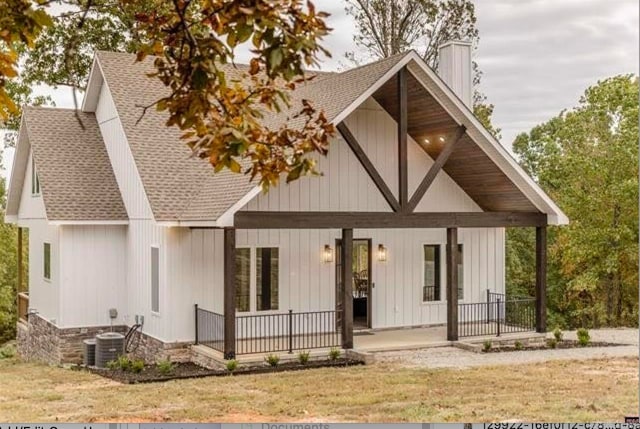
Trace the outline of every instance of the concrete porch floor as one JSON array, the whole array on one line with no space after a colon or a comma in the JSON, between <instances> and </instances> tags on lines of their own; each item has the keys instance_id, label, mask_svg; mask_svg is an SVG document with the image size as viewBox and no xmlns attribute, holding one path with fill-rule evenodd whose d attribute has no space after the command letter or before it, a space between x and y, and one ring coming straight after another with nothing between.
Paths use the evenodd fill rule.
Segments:
<instances>
[{"instance_id":1,"label":"concrete porch floor","mask_svg":"<svg viewBox=\"0 0 640 429\"><path fill-rule=\"evenodd\" d=\"M534 332L520 332L503 334L499 337L492 335L460 338L458 342L446 341L446 326L415 327L410 327L393 329L367 330L354 331L354 346L350 352L361 358L372 353L391 351L411 350L450 346L457 344L478 344L488 339L492 341L502 341L530 339L545 336ZM203 345L193 346L192 351L203 357L210 359L222 366L225 362L221 353ZM264 353L242 354L237 356L237 360L241 363L256 363L263 362L265 357L269 352ZM325 359L328 353L329 348L310 349L311 359ZM273 353L280 356L281 361L296 360L300 350L296 350L290 354L285 351Z\"/></svg>"}]
</instances>

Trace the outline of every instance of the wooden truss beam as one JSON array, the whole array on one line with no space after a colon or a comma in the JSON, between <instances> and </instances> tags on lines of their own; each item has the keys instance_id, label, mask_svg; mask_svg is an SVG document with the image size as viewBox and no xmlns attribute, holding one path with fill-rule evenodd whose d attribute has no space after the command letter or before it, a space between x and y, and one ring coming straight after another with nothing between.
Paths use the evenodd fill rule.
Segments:
<instances>
[{"instance_id":1,"label":"wooden truss beam","mask_svg":"<svg viewBox=\"0 0 640 429\"><path fill-rule=\"evenodd\" d=\"M466 227L470 228L491 227L532 227L545 226L547 222L546 214L527 212L449 212L415 213L371 212L281 212L259 211L240 211L235 214L234 222L235 228L250 229L292 229L333 228L338 229L353 228L447 228Z\"/></svg>"},{"instance_id":2,"label":"wooden truss beam","mask_svg":"<svg viewBox=\"0 0 640 429\"><path fill-rule=\"evenodd\" d=\"M417 188L408 204L408 210L406 211L412 212L418 204L435 179L437 175L442 169L458 143L464 135L466 129L464 126L460 126L451 141L447 142Z\"/></svg>"},{"instance_id":3,"label":"wooden truss beam","mask_svg":"<svg viewBox=\"0 0 640 429\"><path fill-rule=\"evenodd\" d=\"M343 121L336 126L338 130L353 152L389 205L395 212L400 211L400 205L393 194L361 146Z\"/></svg>"}]
</instances>

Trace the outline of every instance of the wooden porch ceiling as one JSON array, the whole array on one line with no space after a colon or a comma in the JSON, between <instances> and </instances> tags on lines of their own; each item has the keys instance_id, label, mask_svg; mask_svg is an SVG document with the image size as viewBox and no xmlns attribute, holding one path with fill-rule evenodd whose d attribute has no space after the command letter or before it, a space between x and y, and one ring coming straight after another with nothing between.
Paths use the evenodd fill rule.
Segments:
<instances>
[{"instance_id":1,"label":"wooden porch ceiling","mask_svg":"<svg viewBox=\"0 0 640 429\"><path fill-rule=\"evenodd\" d=\"M443 169L484 211L538 212L538 210L529 200L477 145L466 133L449 157ZM408 134L435 160L443 148L442 138L446 142L455 134L459 126L431 94L415 79L411 73L407 73L407 106ZM399 107L397 79L390 79L373 94L374 99L398 122Z\"/></svg>"}]
</instances>

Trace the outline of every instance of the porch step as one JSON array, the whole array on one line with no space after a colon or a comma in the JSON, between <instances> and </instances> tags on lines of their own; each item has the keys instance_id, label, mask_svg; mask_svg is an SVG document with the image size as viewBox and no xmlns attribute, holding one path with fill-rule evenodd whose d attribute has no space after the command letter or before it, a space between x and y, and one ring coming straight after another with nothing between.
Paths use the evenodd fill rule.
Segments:
<instances>
[{"instance_id":1,"label":"porch step","mask_svg":"<svg viewBox=\"0 0 640 429\"><path fill-rule=\"evenodd\" d=\"M225 368L226 362L222 353L203 345L193 345L191 348L192 358L192 362L210 369L214 369ZM265 362L265 357L270 354L274 354L280 356L280 362L298 361L298 350L292 353L284 352L269 352L240 355L235 358L241 364L259 364ZM309 350L310 356L310 360L315 360L326 359L329 353L330 348L324 349L315 349ZM342 350L343 355L346 352Z\"/></svg>"},{"instance_id":2,"label":"porch step","mask_svg":"<svg viewBox=\"0 0 640 429\"><path fill-rule=\"evenodd\" d=\"M514 333L504 334L499 337L494 335L466 338L452 343L453 346L469 351L480 353L483 349L483 343L486 341L491 341L493 345L502 346L512 345L517 341L521 342L523 345L527 345L543 343L546 341L546 333L528 332L523 332L521 333Z\"/></svg>"}]
</instances>

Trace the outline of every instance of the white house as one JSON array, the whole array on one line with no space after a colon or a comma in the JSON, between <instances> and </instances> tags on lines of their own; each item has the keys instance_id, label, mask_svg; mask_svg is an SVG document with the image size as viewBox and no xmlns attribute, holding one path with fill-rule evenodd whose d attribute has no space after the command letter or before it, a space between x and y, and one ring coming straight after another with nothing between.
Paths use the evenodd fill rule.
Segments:
<instances>
[{"instance_id":1,"label":"white house","mask_svg":"<svg viewBox=\"0 0 640 429\"><path fill-rule=\"evenodd\" d=\"M545 226L565 224L569 220L471 113L472 79L470 44L454 42L442 46L439 77L412 51L340 73L319 73L316 79L297 90L296 97L310 98L338 128L341 137L333 139L327 156L319 158L320 177L306 177L263 194L246 176L225 172L214 174L208 162L195 158L180 140L178 129L165 127L165 114L141 109L167 92L159 80L146 77L153 60L136 63L134 54L97 52L81 111L28 107L24 111L10 183L6 219L29 231L29 284L17 332L21 354L50 362L78 360L81 340L107 329L126 331L134 327L140 340L138 352L150 360L165 354L188 360L188 345L198 342L230 356L243 353L340 345L351 349L354 330L447 324L447 340L456 340L466 303L486 302L487 290L500 294L505 290L505 227L537 227L538 259L536 329L545 330Z\"/></svg>"}]
</instances>

